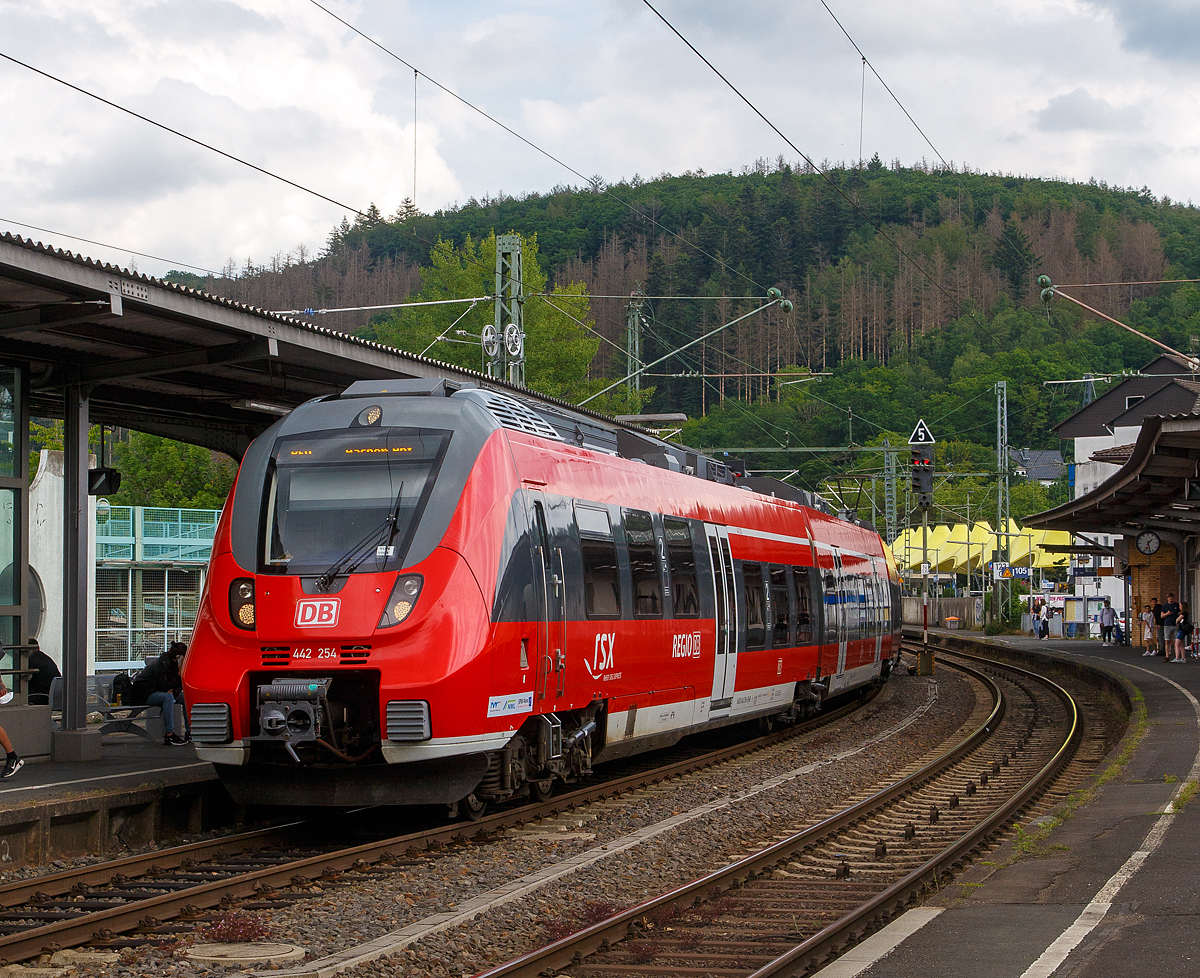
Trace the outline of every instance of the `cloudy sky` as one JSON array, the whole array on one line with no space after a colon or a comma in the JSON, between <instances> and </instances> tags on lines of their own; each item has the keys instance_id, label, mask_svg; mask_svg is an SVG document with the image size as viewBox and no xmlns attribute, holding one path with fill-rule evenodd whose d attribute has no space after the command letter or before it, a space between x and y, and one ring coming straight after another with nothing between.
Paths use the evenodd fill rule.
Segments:
<instances>
[{"instance_id":1,"label":"cloudy sky","mask_svg":"<svg viewBox=\"0 0 1200 978\"><path fill-rule=\"evenodd\" d=\"M339 23L309 0L0 0L0 52L357 209L374 202L389 215L413 193L425 212L486 195L539 191L581 179L419 78L414 122L413 72ZM1158 195L1190 201L1200 158L1200 5L1190 0L825 0L943 157L984 170L1148 186ZM760 157L796 156L638 0L323 0L332 11L429 76L579 171L609 180L667 172L736 170ZM184 263L209 269L321 245L346 208L296 190L120 112L9 61L0 60L0 227L155 274ZM935 153L869 72L864 93L862 60L820 0L655 0L655 5L804 152L818 162L857 159L861 124L863 155L910 163ZM63 233L113 244L116 249L70 241ZM56 232L29 231L15 221Z\"/></svg>"}]
</instances>

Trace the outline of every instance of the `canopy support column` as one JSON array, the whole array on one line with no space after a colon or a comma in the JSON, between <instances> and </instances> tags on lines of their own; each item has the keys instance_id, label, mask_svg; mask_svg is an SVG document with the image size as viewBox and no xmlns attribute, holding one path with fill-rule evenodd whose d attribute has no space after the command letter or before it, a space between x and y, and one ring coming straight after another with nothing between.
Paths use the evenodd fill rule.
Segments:
<instances>
[{"instance_id":1,"label":"canopy support column","mask_svg":"<svg viewBox=\"0 0 1200 978\"><path fill-rule=\"evenodd\" d=\"M89 388L74 382L65 387L63 566L63 658L64 698L61 729L54 732L53 760L98 760L100 756L100 736L98 731L88 733L86 722L88 623L88 568L90 517L88 504L89 434Z\"/></svg>"}]
</instances>

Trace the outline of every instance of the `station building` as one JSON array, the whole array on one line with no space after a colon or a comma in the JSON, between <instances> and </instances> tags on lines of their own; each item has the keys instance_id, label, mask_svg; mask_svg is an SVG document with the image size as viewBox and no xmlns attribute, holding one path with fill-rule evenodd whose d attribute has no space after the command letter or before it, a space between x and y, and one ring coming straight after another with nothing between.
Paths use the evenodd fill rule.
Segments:
<instances>
[{"instance_id":1,"label":"station building","mask_svg":"<svg viewBox=\"0 0 1200 978\"><path fill-rule=\"evenodd\" d=\"M1200 373L1196 364L1184 357L1164 353L1146 364L1136 376L1129 377L1099 396L1053 429L1061 439L1073 441L1074 461L1069 468L1072 501L1087 500L1127 465L1145 425L1159 418L1200 414ZM1178 594L1187 585L1184 559L1176 559L1173 546L1149 556L1136 550L1136 536L1125 533L1134 527L1124 526L1119 533L1103 518L1090 525L1075 520L1071 528L1077 535L1070 566L1076 594L1097 598L1110 598L1114 607L1140 612L1144 599L1158 597L1164 601L1169 591ZM1066 529L1065 524L1055 522L1053 529ZM1138 568L1155 567L1153 574Z\"/></svg>"},{"instance_id":2,"label":"station building","mask_svg":"<svg viewBox=\"0 0 1200 978\"><path fill-rule=\"evenodd\" d=\"M1114 569L1098 578L1107 593L1120 587L1134 615L1155 598L1165 601L1170 593L1189 603L1194 617L1200 600L1200 366L1181 357L1163 356L1147 365L1145 375L1126 380L1058 426L1059 435L1076 439L1075 497L1066 504L1026 519L1027 526L1068 531L1076 535L1075 560L1087 556L1105 562ZM1141 644L1143 633L1139 627L1133 631L1134 642Z\"/></svg>"}]
</instances>

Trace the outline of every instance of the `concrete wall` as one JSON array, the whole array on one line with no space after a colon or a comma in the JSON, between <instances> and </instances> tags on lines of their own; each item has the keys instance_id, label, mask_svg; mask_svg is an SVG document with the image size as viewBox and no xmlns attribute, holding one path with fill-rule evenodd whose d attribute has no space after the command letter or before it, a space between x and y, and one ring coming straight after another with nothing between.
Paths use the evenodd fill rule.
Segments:
<instances>
[{"instance_id":1,"label":"concrete wall","mask_svg":"<svg viewBox=\"0 0 1200 978\"><path fill-rule=\"evenodd\" d=\"M45 592L43 621L36 637L43 650L62 668L63 617L62 608L63 574L64 463L63 452L42 450L37 472L29 489L29 562L40 578ZM90 524L94 531L89 534L89 550L86 560L88 571L88 674L95 673L95 651L94 644L96 545L94 529L96 497L88 497L88 509ZM94 455L89 462L89 466L96 466Z\"/></svg>"},{"instance_id":2,"label":"concrete wall","mask_svg":"<svg viewBox=\"0 0 1200 978\"><path fill-rule=\"evenodd\" d=\"M1117 434L1091 437L1081 437L1074 439L1075 475L1074 494L1075 499L1085 494L1120 470L1120 466L1114 464L1089 461L1091 455L1097 451L1131 443L1136 440L1138 429L1133 429L1132 437L1117 437L1127 433L1125 429L1118 429Z\"/></svg>"},{"instance_id":3,"label":"concrete wall","mask_svg":"<svg viewBox=\"0 0 1200 978\"><path fill-rule=\"evenodd\" d=\"M929 627L945 627L945 618L956 617L960 619L959 628L963 630L981 630L983 626L982 617L983 598L979 597L947 597L934 593L930 593ZM904 625L921 627L923 621L922 598L918 596L903 596L902 601L902 612Z\"/></svg>"}]
</instances>

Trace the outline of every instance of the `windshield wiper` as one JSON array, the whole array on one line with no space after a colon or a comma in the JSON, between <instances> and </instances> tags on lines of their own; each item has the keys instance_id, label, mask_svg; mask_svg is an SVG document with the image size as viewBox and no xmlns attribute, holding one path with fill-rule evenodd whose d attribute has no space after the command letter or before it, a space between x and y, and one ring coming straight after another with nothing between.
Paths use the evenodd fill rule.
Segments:
<instances>
[{"instance_id":1,"label":"windshield wiper","mask_svg":"<svg viewBox=\"0 0 1200 978\"><path fill-rule=\"evenodd\" d=\"M315 583L318 590L326 592L339 575L353 573L375 550L375 556L389 556L387 550L395 536L402 499L404 485L401 481L392 510L384 519L381 525L373 529L317 578ZM382 544L378 543L386 532L386 539Z\"/></svg>"}]
</instances>

